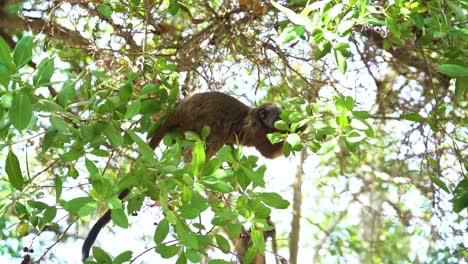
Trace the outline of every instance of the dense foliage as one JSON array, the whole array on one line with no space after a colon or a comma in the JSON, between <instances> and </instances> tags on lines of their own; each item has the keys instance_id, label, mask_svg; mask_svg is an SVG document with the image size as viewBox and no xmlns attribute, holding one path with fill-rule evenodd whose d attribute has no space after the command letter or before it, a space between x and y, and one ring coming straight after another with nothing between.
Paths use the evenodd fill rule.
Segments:
<instances>
[{"instance_id":1,"label":"dense foliage","mask_svg":"<svg viewBox=\"0 0 468 264\"><path fill-rule=\"evenodd\" d=\"M46 259L55 263L76 262L80 259L62 259L56 249L71 242L77 254L91 223L107 209L112 209L112 221L115 226L128 228L135 213L144 214L146 208L158 207L156 226L141 231L142 235L152 235L152 242L141 244L141 251L106 252L109 248L94 247L89 263L117 263L147 261L157 255L174 263L228 263L232 260L259 263L275 258L293 263L332 263L341 262L380 263L465 263L468 256L467 208L468 204L466 101L468 84L466 11L468 3L462 0L400 1L349 0L345 1L228 1L143 1L0 1L0 238L0 253L17 262L40 262ZM285 164L292 169L276 173L268 168L273 164L252 155L243 154L243 147L225 146L210 160L206 160L203 142L212 132L208 126L202 133L169 134L156 152L147 145L145 138L155 132L179 99L194 93L207 90L224 91L250 104L268 100L280 102L284 108L276 127L284 132L268 135L272 142L284 141ZM132 192L121 202L116 196L127 187ZM183 157L189 149L192 161L184 162Z\"/></svg>"}]
</instances>

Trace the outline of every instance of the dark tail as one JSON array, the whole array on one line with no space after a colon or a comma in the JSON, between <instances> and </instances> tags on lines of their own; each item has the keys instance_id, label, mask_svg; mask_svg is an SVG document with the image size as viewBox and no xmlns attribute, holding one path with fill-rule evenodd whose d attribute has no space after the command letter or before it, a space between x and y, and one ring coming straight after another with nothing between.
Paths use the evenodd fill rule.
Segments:
<instances>
[{"instance_id":1,"label":"dark tail","mask_svg":"<svg viewBox=\"0 0 468 264\"><path fill-rule=\"evenodd\" d=\"M82 247L82 261L84 262L89 256L90 250L102 228L111 220L111 210L108 210L94 225L88 234L88 235L85 240ZM121 200L127 196L130 191L129 189L126 189L120 193L118 197Z\"/></svg>"},{"instance_id":2,"label":"dark tail","mask_svg":"<svg viewBox=\"0 0 468 264\"><path fill-rule=\"evenodd\" d=\"M111 220L111 212L109 209L94 225L90 231L83 244L82 249L82 261L84 262L89 256L90 250L102 228ZM167 120L163 120L162 126L155 132L148 143L150 147L154 150L158 146L160 142L167 133L173 128L174 124L174 116L169 116ZM126 189L119 194L119 199L121 200L128 194L130 190Z\"/></svg>"},{"instance_id":3,"label":"dark tail","mask_svg":"<svg viewBox=\"0 0 468 264\"><path fill-rule=\"evenodd\" d=\"M96 239L100 231L111 219L111 210L108 210L94 225L90 231L83 244L82 249L82 261L84 262L89 256L90 250Z\"/></svg>"}]
</instances>

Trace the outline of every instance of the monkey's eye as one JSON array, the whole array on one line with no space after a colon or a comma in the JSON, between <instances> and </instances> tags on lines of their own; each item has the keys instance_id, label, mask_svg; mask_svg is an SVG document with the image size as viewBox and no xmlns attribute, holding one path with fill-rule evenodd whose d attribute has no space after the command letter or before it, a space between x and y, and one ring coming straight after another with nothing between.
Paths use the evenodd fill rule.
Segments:
<instances>
[{"instance_id":1,"label":"monkey's eye","mask_svg":"<svg viewBox=\"0 0 468 264\"><path fill-rule=\"evenodd\" d=\"M263 108L261 108L260 110L259 108L258 116L261 120L265 120L267 116L267 110Z\"/></svg>"}]
</instances>

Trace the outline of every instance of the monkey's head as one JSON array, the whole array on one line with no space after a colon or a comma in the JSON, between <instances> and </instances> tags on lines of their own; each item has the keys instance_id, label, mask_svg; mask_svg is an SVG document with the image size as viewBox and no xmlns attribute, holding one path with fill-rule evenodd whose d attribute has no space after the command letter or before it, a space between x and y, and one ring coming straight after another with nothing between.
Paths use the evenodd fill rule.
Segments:
<instances>
[{"instance_id":1,"label":"monkey's head","mask_svg":"<svg viewBox=\"0 0 468 264\"><path fill-rule=\"evenodd\" d=\"M283 108L279 105L280 104L268 102L270 103L265 103L261 105L256 108L257 116L258 118L266 128L273 130L278 130L274 127L274 123L279 120L280 120L280 114Z\"/></svg>"}]
</instances>

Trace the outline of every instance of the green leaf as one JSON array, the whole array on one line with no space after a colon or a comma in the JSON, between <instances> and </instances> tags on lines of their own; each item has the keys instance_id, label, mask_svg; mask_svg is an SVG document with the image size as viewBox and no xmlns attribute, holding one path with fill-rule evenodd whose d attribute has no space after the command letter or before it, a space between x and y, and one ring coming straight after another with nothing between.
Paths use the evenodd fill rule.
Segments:
<instances>
[{"instance_id":1,"label":"green leaf","mask_svg":"<svg viewBox=\"0 0 468 264\"><path fill-rule=\"evenodd\" d=\"M179 1L174 0L170 0L172 1L169 1L169 6L168 10L171 15L174 16L177 14L180 8L180 6L178 2Z\"/></svg>"},{"instance_id":2,"label":"green leaf","mask_svg":"<svg viewBox=\"0 0 468 264\"><path fill-rule=\"evenodd\" d=\"M227 225L227 233L232 237L239 237L242 231L242 223L231 223Z\"/></svg>"},{"instance_id":3,"label":"green leaf","mask_svg":"<svg viewBox=\"0 0 468 264\"><path fill-rule=\"evenodd\" d=\"M468 89L468 77L460 77L456 79L455 88L455 94L456 98L460 101L465 100L464 98L468 95L467 93Z\"/></svg>"},{"instance_id":4,"label":"green leaf","mask_svg":"<svg viewBox=\"0 0 468 264\"><path fill-rule=\"evenodd\" d=\"M159 90L158 89L153 83L148 83L150 84L147 84L143 87L141 91L141 95L144 95L150 93L155 93Z\"/></svg>"},{"instance_id":5,"label":"green leaf","mask_svg":"<svg viewBox=\"0 0 468 264\"><path fill-rule=\"evenodd\" d=\"M112 263L113 264L122 264L122 263L130 261L132 258L133 252L131 251L126 251L120 254L116 257L114 259Z\"/></svg>"},{"instance_id":6,"label":"green leaf","mask_svg":"<svg viewBox=\"0 0 468 264\"><path fill-rule=\"evenodd\" d=\"M399 26L392 17L386 17L385 21L386 25L391 33L398 39L400 39L401 34Z\"/></svg>"},{"instance_id":7,"label":"green leaf","mask_svg":"<svg viewBox=\"0 0 468 264\"><path fill-rule=\"evenodd\" d=\"M276 128L283 131L287 131L289 130L289 126L288 125L285 121L281 120L279 120L274 123L275 128Z\"/></svg>"},{"instance_id":8,"label":"green leaf","mask_svg":"<svg viewBox=\"0 0 468 264\"><path fill-rule=\"evenodd\" d=\"M211 131L211 128L209 126L205 125L206 126L203 126L201 133L201 137L203 141L205 141L209 135Z\"/></svg>"},{"instance_id":9,"label":"green leaf","mask_svg":"<svg viewBox=\"0 0 468 264\"><path fill-rule=\"evenodd\" d=\"M98 168L97 167L93 162L86 158L85 161L85 165L91 177L99 176L101 175Z\"/></svg>"},{"instance_id":10,"label":"green leaf","mask_svg":"<svg viewBox=\"0 0 468 264\"><path fill-rule=\"evenodd\" d=\"M295 12L290 9L279 4L273 1L271 1L271 4L280 11L286 15L289 20L293 23L297 25L308 26L314 28L316 28L314 26L307 16L303 15L296 14Z\"/></svg>"},{"instance_id":11,"label":"green leaf","mask_svg":"<svg viewBox=\"0 0 468 264\"><path fill-rule=\"evenodd\" d=\"M331 42L327 40L324 40L319 43L315 51L314 50L316 60L320 60L321 59L330 52L332 47Z\"/></svg>"},{"instance_id":12,"label":"green leaf","mask_svg":"<svg viewBox=\"0 0 468 264\"><path fill-rule=\"evenodd\" d=\"M33 114L31 102L29 96L21 92L13 94L12 106L9 110L9 118L15 128L21 131L27 127L33 118Z\"/></svg>"},{"instance_id":13,"label":"green leaf","mask_svg":"<svg viewBox=\"0 0 468 264\"><path fill-rule=\"evenodd\" d=\"M454 212L459 213L466 208L468 208L468 191L465 191L465 193L461 193L461 194L454 197L453 202L453 208Z\"/></svg>"},{"instance_id":14,"label":"green leaf","mask_svg":"<svg viewBox=\"0 0 468 264\"><path fill-rule=\"evenodd\" d=\"M71 162L76 160L84 155L84 151L80 149L81 150L72 150L66 153L61 157L61 161L66 162Z\"/></svg>"},{"instance_id":15,"label":"green leaf","mask_svg":"<svg viewBox=\"0 0 468 264\"><path fill-rule=\"evenodd\" d=\"M133 90L133 84L130 82L126 82L125 84L120 87L119 91L119 95L121 102L127 103L131 98Z\"/></svg>"},{"instance_id":16,"label":"green leaf","mask_svg":"<svg viewBox=\"0 0 468 264\"><path fill-rule=\"evenodd\" d=\"M98 6L98 10L107 18L111 18L112 12L112 10L110 6L103 4L99 4Z\"/></svg>"},{"instance_id":17,"label":"green leaf","mask_svg":"<svg viewBox=\"0 0 468 264\"><path fill-rule=\"evenodd\" d=\"M122 201L116 197L115 197L111 198L111 199L107 201L107 204L110 209L119 209L123 207L122 205Z\"/></svg>"},{"instance_id":18,"label":"green leaf","mask_svg":"<svg viewBox=\"0 0 468 264\"><path fill-rule=\"evenodd\" d=\"M347 112L346 101L345 96L344 96L341 94L340 94L333 97L335 109L339 112Z\"/></svg>"},{"instance_id":19,"label":"green leaf","mask_svg":"<svg viewBox=\"0 0 468 264\"><path fill-rule=\"evenodd\" d=\"M57 96L57 99L59 103L62 107L65 107L71 104L75 98L76 97L75 82L66 81L63 85Z\"/></svg>"},{"instance_id":20,"label":"green leaf","mask_svg":"<svg viewBox=\"0 0 468 264\"><path fill-rule=\"evenodd\" d=\"M0 63L0 86L1 84L4 88L8 88L10 81L10 72L8 68L8 67L3 64Z\"/></svg>"},{"instance_id":21,"label":"green leaf","mask_svg":"<svg viewBox=\"0 0 468 264\"><path fill-rule=\"evenodd\" d=\"M430 177L433 183L437 186L444 190L446 192L450 194L451 193L450 190L445 183L446 182L444 182L438 177L437 177L433 176L435 177Z\"/></svg>"},{"instance_id":22,"label":"green leaf","mask_svg":"<svg viewBox=\"0 0 468 264\"><path fill-rule=\"evenodd\" d=\"M350 96L346 96L345 99L345 106L348 111L351 111L354 107L354 103L355 105L353 98Z\"/></svg>"},{"instance_id":23,"label":"green leaf","mask_svg":"<svg viewBox=\"0 0 468 264\"><path fill-rule=\"evenodd\" d=\"M195 235L195 233L192 233L196 236L197 242L197 244L200 246L198 247L203 249L207 248L212 242L212 238L207 234L203 235L202 234L198 235ZM203 230L208 230L201 224L200 223L198 228L200 228ZM195 228L195 225L194 226Z\"/></svg>"},{"instance_id":24,"label":"green leaf","mask_svg":"<svg viewBox=\"0 0 468 264\"><path fill-rule=\"evenodd\" d=\"M244 257L243 262L244 263L249 263L253 262L254 259L257 254L257 250L254 246L250 246L247 251L247 252Z\"/></svg>"},{"instance_id":25,"label":"green leaf","mask_svg":"<svg viewBox=\"0 0 468 264\"><path fill-rule=\"evenodd\" d=\"M112 260L110 256L103 250L98 247L93 247L93 255L97 262L100 263L104 263L109 264L107 263L112 263Z\"/></svg>"},{"instance_id":26,"label":"green leaf","mask_svg":"<svg viewBox=\"0 0 468 264\"><path fill-rule=\"evenodd\" d=\"M107 151L102 149L95 149L91 151L90 154L92 154L96 156L103 157L109 157L110 155L111 154Z\"/></svg>"},{"instance_id":27,"label":"green leaf","mask_svg":"<svg viewBox=\"0 0 468 264\"><path fill-rule=\"evenodd\" d=\"M252 171L252 169L247 168L243 166L241 166L240 169L245 175L246 176L256 185L260 187L264 187L265 186L265 182L263 178L264 175L262 173L258 172Z\"/></svg>"},{"instance_id":28,"label":"green leaf","mask_svg":"<svg viewBox=\"0 0 468 264\"><path fill-rule=\"evenodd\" d=\"M364 133L358 130L352 130L351 132L346 135L346 140L350 143L357 143L365 139L366 137Z\"/></svg>"},{"instance_id":29,"label":"green leaf","mask_svg":"<svg viewBox=\"0 0 468 264\"><path fill-rule=\"evenodd\" d=\"M402 114L400 117L400 118L411 121L416 122L420 122L424 120L424 116L423 118L419 113L408 113L406 114Z\"/></svg>"},{"instance_id":30,"label":"green leaf","mask_svg":"<svg viewBox=\"0 0 468 264\"><path fill-rule=\"evenodd\" d=\"M205 180L205 179L201 182L205 185L210 189L214 191L217 191L223 193L229 193L233 191L233 189L227 182L218 180Z\"/></svg>"},{"instance_id":31,"label":"green leaf","mask_svg":"<svg viewBox=\"0 0 468 264\"><path fill-rule=\"evenodd\" d=\"M440 65L436 68L438 72L440 72L447 75L451 77L468 77L468 68L465 67L461 65L453 64L442 64L444 65Z\"/></svg>"},{"instance_id":32,"label":"green leaf","mask_svg":"<svg viewBox=\"0 0 468 264\"><path fill-rule=\"evenodd\" d=\"M186 226L179 223L179 224L175 226L175 229L181 243L187 247L190 248L198 249L198 241L196 235L189 229Z\"/></svg>"},{"instance_id":33,"label":"green leaf","mask_svg":"<svg viewBox=\"0 0 468 264\"><path fill-rule=\"evenodd\" d=\"M54 72L54 60L51 58L44 58L39 64L37 67L37 72L33 78L33 84L37 87L41 86L50 82L50 80Z\"/></svg>"},{"instance_id":34,"label":"green leaf","mask_svg":"<svg viewBox=\"0 0 468 264\"><path fill-rule=\"evenodd\" d=\"M221 167L223 161L220 158L216 157L211 159L206 163L206 164L203 170L203 175L206 176L211 175L218 171Z\"/></svg>"},{"instance_id":35,"label":"green leaf","mask_svg":"<svg viewBox=\"0 0 468 264\"><path fill-rule=\"evenodd\" d=\"M94 201L89 203L88 203L84 205L78 210L77 214L79 217L83 217L91 215L94 211L95 212L98 206L98 203Z\"/></svg>"},{"instance_id":36,"label":"green leaf","mask_svg":"<svg viewBox=\"0 0 468 264\"><path fill-rule=\"evenodd\" d=\"M348 137L345 137L343 141L345 146L347 147L347 149L354 153L358 150L359 144L359 142L350 142L348 139Z\"/></svg>"},{"instance_id":37,"label":"green leaf","mask_svg":"<svg viewBox=\"0 0 468 264\"><path fill-rule=\"evenodd\" d=\"M340 114L340 115L336 117L336 122L338 126L342 129L344 129L348 126L349 122L348 118L347 117L347 116L344 113Z\"/></svg>"},{"instance_id":38,"label":"green leaf","mask_svg":"<svg viewBox=\"0 0 468 264\"><path fill-rule=\"evenodd\" d=\"M33 40L31 36L23 36L18 42L13 52L13 60L18 69L22 67L27 63L29 62L32 57L32 54Z\"/></svg>"},{"instance_id":39,"label":"green leaf","mask_svg":"<svg viewBox=\"0 0 468 264\"><path fill-rule=\"evenodd\" d=\"M193 190L186 186L183 187L182 198L182 202L185 204L189 204L191 202L193 195Z\"/></svg>"},{"instance_id":40,"label":"green leaf","mask_svg":"<svg viewBox=\"0 0 468 264\"><path fill-rule=\"evenodd\" d=\"M283 138L282 134L281 134L277 132L271 134L267 134L267 139L273 144L277 143L283 140Z\"/></svg>"},{"instance_id":41,"label":"green leaf","mask_svg":"<svg viewBox=\"0 0 468 264\"><path fill-rule=\"evenodd\" d=\"M374 137L375 135L375 133L371 125L364 119L358 118L354 118L353 120L352 118L351 125L352 127L364 132L365 133L367 137Z\"/></svg>"},{"instance_id":42,"label":"green leaf","mask_svg":"<svg viewBox=\"0 0 468 264\"><path fill-rule=\"evenodd\" d=\"M205 163L205 150L202 142L198 141L197 141L194 146L192 152L192 158L193 170L193 174L196 176L198 176Z\"/></svg>"},{"instance_id":43,"label":"green leaf","mask_svg":"<svg viewBox=\"0 0 468 264\"><path fill-rule=\"evenodd\" d=\"M231 264L231 262L220 259L212 259L208 261L208 264ZM229 252L224 252L227 253Z\"/></svg>"},{"instance_id":44,"label":"green leaf","mask_svg":"<svg viewBox=\"0 0 468 264\"><path fill-rule=\"evenodd\" d=\"M413 13L413 14L410 15L410 16L414 23L417 28L422 29L424 28L424 17L420 14Z\"/></svg>"},{"instance_id":45,"label":"green leaf","mask_svg":"<svg viewBox=\"0 0 468 264\"><path fill-rule=\"evenodd\" d=\"M226 211L228 212L222 212L222 214L220 215L216 215L216 216L212 218L211 224L218 226L223 226L232 222L237 216L238 215L231 211Z\"/></svg>"},{"instance_id":46,"label":"green leaf","mask_svg":"<svg viewBox=\"0 0 468 264\"><path fill-rule=\"evenodd\" d=\"M235 161L234 155L233 155L232 151L232 147L228 145L225 145L218 151L217 156L218 157L223 161L229 162L230 163L234 163Z\"/></svg>"},{"instance_id":47,"label":"green leaf","mask_svg":"<svg viewBox=\"0 0 468 264\"><path fill-rule=\"evenodd\" d=\"M124 117L127 119L131 119L139 113L141 106L140 100L136 100L132 102L128 107Z\"/></svg>"},{"instance_id":48,"label":"green leaf","mask_svg":"<svg viewBox=\"0 0 468 264\"><path fill-rule=\"evenodd\" d=\"M303 114L298 112L292 112L289 116L289 121L293 123L297 123L305 119L307 117Z\"/></svg>"},{"instance_id":49,"label":"green leaf","mask_svg":"<svg viewBox=\"0 0 468 264\"><path fill-rule=\"evenodd\" d=\"M34 200L28 200L27 203L30 207L37 209L40 211L42 211L49 207L49 205L43 202Z\"/></svg>"},{"instance_id":50,"label":"green leaf","mask_svg":"<svg viewBox=\"0 0 468 264\"><path fill-rule=\"evenodd\" d=\"M49 121L51 124L51 129L54 129L62 133L66 133L69 132L70 128L69 124L59 116L51 116L49 117Z\"/></svg>"},{"instance_id":51,"label":"green leaf","mask_svg":"<svg viewBox=\"0 0 468 264\"><path fill-rule=\"evenodd\" d=\"M104 133L112 146L112 147L116 148L120 146L124 141L124 139L122 135L121 136L121 131L118 129L112 124L110 124L104 131Z\"/></svg>"},{"instance_id":52,"label":"green leaf","mask_svg":"<svg viewBox=\"0 0 468 264\"><path fill-rule=\"evenodd\" d=\"M251 231L251 238L253 243L253 247L255 248L257 252L264 253L265 249L265 241L263 235L263 233L255 228L252 228Z\"/></svg>"},{"instance_id":53,"label":"green leaf","mask_svg":"<svg viewBox=\"0 0 468 264\"><path fill-rule=\"evenodd\" d=\"M282 38L282 43L288 43L300 37L304 34L305 30L305 27L303 26L289 26L284 29L279 37L281 40Z\"/></svg>"},{"instance_id":54,"label":"green leaf","mask_svg":"<svg viewBox=\"0 0 468 264\"><path fill-rule=\"evenodd\" d=\"M372 115L367 111L352 111L353 116L360 119L365 119L372 118Z\"/></svg>"},{"instance_id":55,"label":"green leaf","mask_svg":"<svg viewBox=\"0 0 468 264\"><path fill-rule=\"evenodd\" d=\"M9 46L8 45L2 37L0 37L0 65L4 65L5 66L9 69L11 67L12 61L10 50Z\"/></svg>"},{"instance_id":56,"label":"green leaf","mask_svg":"<svg viewBox=\"0 0 468 264\"><path fill-rule=\"evenodd\" d=\"M28 211L25 205L20 202L16 201L14 205L15 212L19 215L21 219L24 215L28 214Z\"/></svg>"},{"instance_id":57,"label":"green leaf","mask_svg":"<svg viewBox=\"0 0 468 264\"><path fill-rule=\"evenodd\" d=\"M169 232L169 222L165 219L163 219L157 226L154 236L154 241L157 245L158 244L162 243L167 236Z\"/></svg>"},{"instance_id":58,"label":"green leaf","mask_svg":"<svg viewBox=\"0 0 468 264\"><path fill-rule=\"evenodd\" d=\"M285 209L289 207L290 203L286 200L281 197L278 193L268 192L264 192L259 195L259 198L266 204L271 207L278 209Z\"/></svg>"},{"instance_id":59,"label":"green leaf","mask_svg":"<svg viewBox=\"0 0 468 264\"><path fill-rule=\"evenodd\" d=\"M174 257L179 251L180 251L181 247L176 245L166 246L165 244L161 243L156 246L155 250L160 254L162 258L166 258L166 259Z\"/></svg>"},{"instance_id":60,"label":"green leaf","mask_svg":"<svg viewBox=\"0 0 468 264\"><path fill-rule=\"evenodd\" d=\"M343 51L335 49L333 50L334 54L335 61L338 67L343 74L346 73L347 67L347 63L346 58L344 55Z\"/></svg>"},{"instance_id":61,"label":"green leaf","mask_svg":"<svg viewBox=\"0 0 468 264\"><path fill-rule=\"evenodd\" d=\"M204 197L197 192L193 192L191 204L194 208L198 209L199 212L202 212L209 208L209 206L207 202Z\"/></svg>"},{"instance_id":62,"label":"green leaf","mask_svg":"<svg viewBox=\"0 0 468 264\"><path fill-rule=\"evenodd\" d=\"M120 227L124 228L128 228L128 220L127 216L124 212L123 208L118 208L120 209L112 209L111 212L111 216L113 223Z\"/></svg>"},{"instance_id":63,"label":"green leaf","mask_svg":"<svg viewBox=\"0 0 468 264\"><path fill-rule=\"evenodd\" d=\"M328 24L330 20L331 21L338 17L338 16L341 12L344 6L342 3L336 3L338 4L334 4L332 8L327 11L326 22L324 23Z\"/></svg>"},{"instance_id":64,"label":"green leaf","mask_svg":"<svg viewBox=\"0 0 468 264\"><path fill-rule=\"evenodd\" d=\"M37 107L39 111L43 111L51 113L54 112L58 112L63 111L63 109L60 105L55 103L55 102L45 99L39 99L37 102L36 107Z\"/></svg>"},{"instance_id":65,"label":"green leaf","mask_svg":"<svg viewBox=\"0 0 468 264\"><path fill-rule=\"evenodd\" d=\"M337 31L340 36L342 36L350 30L352 29L355 24L356 23L352 20L346 20L341 22L340 22L337 27Z\"/></svg>"},{"instance_id":66,"label":"green leaf","mask_svg":"<svg viewBox=\"0 0 468 264\"><path fill-rule=\"evenodd\" d=\"M179 208L180 214L184 219L194 219L198 217L200 213L196 208L189 206L185 206L185 205Z\"/></svg>"},{"instance_id":67,"label":"green leaf","mask_svg":"<svg viewBox=\"0 0 468 264\"><path fill-rule=\"evenodd\" d=\"M216 234L215 236L216 242L219 247L223 253L228 254L230 251L230 245L228 240L222 236Z\"/></svg>"},{"instance_id":68,"label":"green leaf","mask_svg":"<svg viewBox=\"0 0 468 264\"><path fill-rule=\"evenodd\" d=\"M154 160L153 156L154 152L153 151L146 142L145 142L134 132L130 130L127 130L126 132L133 141L137 143L139 149L139 153L141 154L144 161L150 163L147 165L151 165L154 164Z\"/></svg>"},{"instance_id":69,"label":"green leaf","mask_svg":"<svg viewBox=\"0 0 468 264\"><path fill-rule=\"evenodd\" d=\"M61 196L63 189L63 182L60 177L56 177L54 181L55 193L55 198L57 203L58 203L61 197Z\"/></svg>"},{"instance_id":70,"label":"green leaf","mask_svg":"<svg viewBox=\"0 0 468 264\"><path fill-rule=\"evenodd\" d=\"M176 262L176 264L187 264L187 258L184 252L182 252L179 256L179 257Z\"/></svg>"},{"instance_id":71,"label":"green leaf","mask_svg":"<svg viewBox=\"0 0 468 264\"><path fill-rule=\"evenodd\" d=\"M22 174L21 171L20 165L17 157L13 152L12 150L9 150L6 160L5 165L5 170L8 176L8 179L12 186L18 190L22 191L24 186L24 179Z\"/></svg>"},{"instance_id":72,"label":"green leaf","mask_svg":"<svg viewBox=\"0 0 468 264\"><path fill-rule=\"evenodd\" d=\"M302 144L301 139L298 134L294 133L291 133L290 135L289 133L286 139L286 143L287 142L291 145L292 149L296 151L300 151L302 148Z\"/></svg>"},{"instance_id":73,"label":"green leaf","mask_svg":"<svg viewBox=\"0 0 468 264\"><path fill-rule=\"evenodd\" d=\"M49 223L52 222L55 217L57 212L57 208L54 206L50 206L44 211L43 216L43 220L45 223Z\"/></svg>"},{"instance_id":74,"label":"green leaf","mask_svg":"<svg viewBox=\"0 0 468 264\"><path fill-rule=\"evenodd\" d=\"M94 201L92 198L88 197L78 197L66 202L63 202L62 204L63 208L67 211L71 213L76 215L80 208L89 203L95 202Z\"/></svg>"},{"instance_id":75,"label":"green leaf","mask_svg":"<svg viewBox=\"0 0 468 264\"><path fill-rule=\"evenodd\" d=\"M456 15L458 21L466 21L466 15L463 10L467 10L463 8L452 1L448 0L446 2L450 8L455 14L455 17ZM466 2L464 3L462 2L465 6L466 8ZM458 2L457 0L456 2Z\"/></svg>"}]
</instances>

